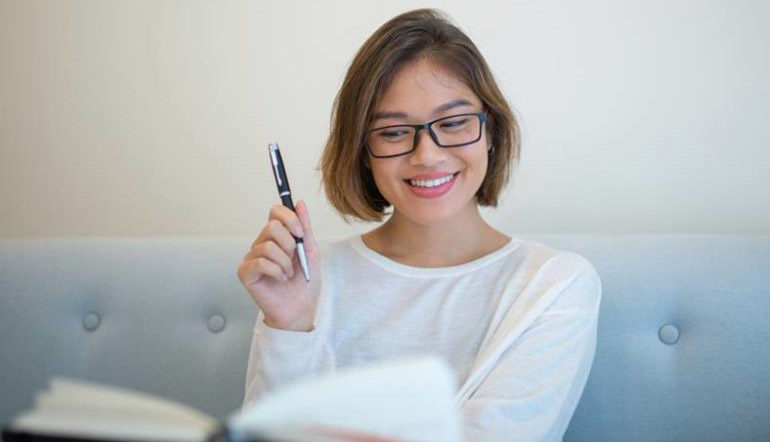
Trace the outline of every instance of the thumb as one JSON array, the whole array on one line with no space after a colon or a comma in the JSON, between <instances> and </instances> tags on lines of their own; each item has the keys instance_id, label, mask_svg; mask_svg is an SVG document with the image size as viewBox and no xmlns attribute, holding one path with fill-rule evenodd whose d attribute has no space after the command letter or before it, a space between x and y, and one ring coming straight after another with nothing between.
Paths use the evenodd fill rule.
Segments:
<instances>
[{"instance_id":1,"label":"thumb","mask_svg":"<svg viewBox=\"0 0 770 442\"><path fill-rule=\"evenodd\" d=\"M301 199L295 206L295 211L299 218L303 229L304 235L303 239L306 246L309 250L308 251L314 254L318 254L318 245L316 241L310 221L309 214L306 203Z\"/></svg>"}]
</instances>

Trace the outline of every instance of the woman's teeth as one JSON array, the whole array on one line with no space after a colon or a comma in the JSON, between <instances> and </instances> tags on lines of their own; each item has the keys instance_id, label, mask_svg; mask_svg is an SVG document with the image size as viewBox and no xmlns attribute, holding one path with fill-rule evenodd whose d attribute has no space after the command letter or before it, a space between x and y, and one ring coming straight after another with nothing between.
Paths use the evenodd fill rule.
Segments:
<instances>
[{"instance_id":1,"label":"woman's teeth","mask_svg":"<svg viewBox=\"0 0 770 442\"><path fill-rule=\"evenodd\" d=\"M456 176L454 175L448 175L444 177L432 180L408 180L409 184L415 187L421 187L426 188L437 187L450 181Z\"/></svg>"}]
</instances>

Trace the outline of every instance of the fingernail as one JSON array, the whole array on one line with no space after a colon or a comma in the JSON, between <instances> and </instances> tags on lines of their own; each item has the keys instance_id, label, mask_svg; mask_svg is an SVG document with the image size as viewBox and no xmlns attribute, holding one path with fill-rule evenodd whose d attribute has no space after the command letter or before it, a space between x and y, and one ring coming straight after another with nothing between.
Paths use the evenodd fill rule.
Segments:
<instances>
[{"instance_id":1,"label":"fingernail","mask_svg":"<svg viewBox=\"0 0 770 442\"><path fill-rule=\"evenodd\" d=\"M303 235L303 231L301 225L298 223L293 223L292 225L292 229L295 236L302 237Z\"/></svg>"}]
</instances>

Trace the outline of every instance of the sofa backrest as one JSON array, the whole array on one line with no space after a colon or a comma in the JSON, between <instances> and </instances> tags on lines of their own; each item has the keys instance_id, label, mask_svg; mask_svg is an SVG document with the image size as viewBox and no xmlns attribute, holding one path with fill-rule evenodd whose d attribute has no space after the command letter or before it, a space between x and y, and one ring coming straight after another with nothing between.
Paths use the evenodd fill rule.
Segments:
<instances>
[{"instance_id":1,"label":"sofa backrest","mask_svg":"<svg viewBox=\"0 0 770 442\"><path fill-rule=\"evenodd\" d=\"M3 363L0 378L0 416L5 422L15 411L32 406L35 392L44 388L50 375L61 375L118 385L153 393L183 402L222 418L239 407L242 399L248 351L255 318L254 303L240 285L235 272L244 254L244 242L232 239L100 239L10 240L0 241L0 356Z\"/></svg>"},{"instance_id":2,"label":"sofa backrest","mask_svg":"<svg viewBox=\"0 0 770 442\"><path fill-rule=\"evenodd\" d=\"M247 238L75 238L0 240L0 423L33 404L34 393L42 389L52 374L110 383L159 394L222 418L240 407L248 352L255 315L255 306L237 279L236 269L251 240ZM533 235L528 238L585 255L597 268L604 282L597 354L588 384L566 436L566 441L679 441L770 440L770 303L770 237L690 236L638 236Z\"/></svg>"},{"instance_id":3,"label":"sofa backrest","mask_svg":"<svg viewBox=\"0 0 770 442\"><path fill-rule=\"evenodd\" d=\"M770 441L770 322L766 319L770 311L770 237L690 236L541 236L542 241L580 252L595 264L602 278L603 290L596 358L584 393L565 437L570 441Z\"/></svg>"}]
</instances>

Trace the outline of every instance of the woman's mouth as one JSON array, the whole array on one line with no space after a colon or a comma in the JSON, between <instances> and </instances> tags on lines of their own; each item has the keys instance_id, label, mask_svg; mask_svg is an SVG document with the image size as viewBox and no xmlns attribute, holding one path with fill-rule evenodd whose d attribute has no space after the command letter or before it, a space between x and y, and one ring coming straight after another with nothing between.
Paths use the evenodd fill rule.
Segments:
<instances>
[{"instance_id":1,"label":"woman's mouth","mask_svg":"<svg viewBox=\"0 0 770 442\"><path fill-rule=\"evenodd\" d=\"M411 192L418 197L427 198L437 198L447 193L452 187L459 173L459 172L448 174L443 176L435 177L418 177L404 180Z\"/></svg>"}]
</instances>

